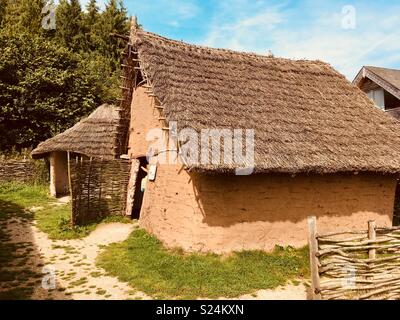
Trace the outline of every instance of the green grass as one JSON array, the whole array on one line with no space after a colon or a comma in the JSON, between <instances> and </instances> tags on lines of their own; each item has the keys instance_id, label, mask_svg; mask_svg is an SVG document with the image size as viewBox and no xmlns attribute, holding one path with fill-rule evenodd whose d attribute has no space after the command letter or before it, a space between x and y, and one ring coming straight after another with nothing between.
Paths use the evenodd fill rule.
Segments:
<instances>
[{"instance_id":1,"label":"green grass","mask_svg":"<svg viewBox=\"0 0 400 320\"><path fill-rule=\"evenodd\" d=\"M53 201L48 196L48 191L46 187L41 185L29 185L18 183L5 183L0 185L0 220L6 220L12 217L20 217L30 219L34 216L26 209L31 207L47 205Z\"/></svg>"},{"instance_id":2,"label":"green grass","mask_svg":"<svg viewBox=\"0 0 400 320\"><path fill-rule=\"evenodd\" d=\"M50 239L57 240L64 240L77 239L82 238L87 236L96 228L97 224L93 224L84 226L72 226L70 222L71 220L71 208L69 203L64 205L56 205L48 207L35 213L35 219L37 222L37 227L42 231L48 234Z\"/></svg>"},{"instance_id":3,"label":"green grass","mask_svg":"<svg viewBox=\"0 0 400 320\"><path fill-rule=\"evenodd\" d=\"M128 218L120 216L107 217L96 222L85 226L73 226L70 224L71 214L71 208L70 204L56 204L56 200L48 196L48 186L38 185L30 185L18 183L6 183L0 185L0 220L6 220L12 217L18 217L25 218L29 220L35 219L40 230L48 234L50 239L57 240L66 240L83 238L89 235L97 226L100 223L120 222L127 223L131 222ZM44 207L34 213L28 210L33 207Z\"/></svg>"},{"instance_id":4,"label":"green grass","mask_svg":"<svg viewBox=\"0 0 400 320\"><path fill-rule=\"evenodd\" d=\"M213 254L185 254L178 250L168 250L154 237L139 229L134 231L125 242L108 246L98 257L97 264L110 274L117 277L121 280L130 283L133 287L157 298L175 298L182 299L227 297L232 298L261 289L271 289L288 282L308 275L308 252L306 248L301 249L283 248L277 247L274 252L268 253L257 251L246 251L234 253L228 256L220 256Z\"/></svg>"}]
</instances>

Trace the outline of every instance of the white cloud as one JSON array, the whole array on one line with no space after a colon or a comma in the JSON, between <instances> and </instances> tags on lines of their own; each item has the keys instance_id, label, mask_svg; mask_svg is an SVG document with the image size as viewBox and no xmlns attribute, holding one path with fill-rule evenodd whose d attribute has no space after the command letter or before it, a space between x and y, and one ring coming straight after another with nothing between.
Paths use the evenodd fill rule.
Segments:
<instances>
[{"instance_id":1,"label":"white cloud","mask_svg":"<svg viewBox=\"0 0 400 320\"><path fill-rule=\"evenodd\" d=\"M182 19L189 19L193 17L198 13L199 9L197 5L193 2L189 1L175 0L169 0L168 2L168 6L171 6L173 10L177 12L179 17Z\"/></svg>"},{"instance_id":2,"label":"white cloud","mask_svg":"<svg viewBox=\"0 0 400 320\"><path fill-rule=\"evenodd\" d=\"M175 29L186 26L201 13L201 7L198 0L153 0L149 1L135 0L126 0L125 2L129 10L130 14L138 15L139 23L143 24L146 29L149 25L156 26L171 27Z\"/></svg>"},{"instance_id":3,"label":"white cloud","mask_svg":"<svg viewBox=\"0 0 400 320\"><path fill-rule=\"evenodd\" d=\"M254 15L242 17L236 21L224 24L220 24L218 20L222 17L216 19L209 32L204 42L205 45L217 47L217 46L239 50L245 50L252 46L254 46L252 50L257 51L256 43L259 39L259 35L263 34L264 36L273 31L283 20L283 16L278 12L277 8L269 8L271 9L266 9Z\"/></svg>"},{"instance_id":4,"label":"white cloud","mask_svg":"<svg viewBox=\"0 0 400 320\"><path fill-rule=\"evenodd\" d=\"M330 63L351 80L363 64L375 65L389 67L393 64L400 65L400 42L395 40L400 37L400 16L395 12L400 12L399 8L382 8L377 12L373 6L356 7L357 29L346 29L342 28L343 15L341 6L323 5L316 6L314 1L310 1L302 8L305 12L299 12L299 8L291 8L282 4L266 7L264 2L258 2L264 8L257 11L250 3L247 10L243 10L246 6L247 0L235 0L236 4L241 6L242 10L235 9L238 13L232 16L232 9L228 7L223 8L215 21L211 26L208 34L202 42L206 45L217 47L222 47L245 51L253 51L264 54L270 49L275 55L298 59L318 59ZM218 19L225 22L218 24ZM225 16L230 17L224 21Z\"/></svg>"}]
</instances>

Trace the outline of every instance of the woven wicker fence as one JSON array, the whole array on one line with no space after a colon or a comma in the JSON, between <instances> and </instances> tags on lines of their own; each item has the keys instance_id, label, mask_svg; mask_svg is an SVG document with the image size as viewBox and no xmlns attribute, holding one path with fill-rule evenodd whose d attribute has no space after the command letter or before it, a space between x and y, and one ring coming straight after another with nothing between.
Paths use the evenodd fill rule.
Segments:
<instances>
[{"instance_id":1,"label":"woven wicker fence","mask_svg":"<svg viewBox=\"0 0 400 320\"><path fill-rule=\"evenodd\" d=\"M0 159L0 183L9 182L36 183L46 183L49 179L48 168L43 160L19 159Z\"/></svg>"},{"instance_id":2,"label":"woven wicker fence","mask_svg":"<svg viewBox=\"0 0 400 320\"><path fill-rule=\"evenodd\" d=\"M125 215L127 196L127 189L130 173L130 162L126 160L94 160L70 159L69 163L72 207L72 225L85 225L99 220L107 216L114 215Z\"/></svg>"},{"instance_id":3,"label":"woven wicker fence","mask_svg":"<svg viewBox=\"0 0 400 320\"><path fill-rule=\"evenodd\" d=\"M375 300L400 299L400 228L377 228L374 221L368 222L368 230L356 232L335 233L322 235L317 233L315 216L308 219L311 270L314 299L334 300L339 299L366 300L371 299Z\"/></svg>"}]
</instances>

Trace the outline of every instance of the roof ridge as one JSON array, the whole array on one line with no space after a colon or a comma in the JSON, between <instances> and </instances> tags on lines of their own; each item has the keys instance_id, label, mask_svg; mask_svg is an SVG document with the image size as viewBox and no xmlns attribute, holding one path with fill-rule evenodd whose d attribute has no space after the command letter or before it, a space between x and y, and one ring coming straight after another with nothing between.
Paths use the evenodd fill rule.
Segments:
<instances>
[{"instance_id":1,"label":"roof ridge","mask_svg":"<svg viewBox=\"0 0 400 320\"><path fill-rule=\"evenodd\" d=\"M390 74L383 74L381 73L390 72L394 72L396 73L395 77L398 77L397 72L400 76L400 70L394 69L384 68L380 67L364 66L363 68L367 69L367 71L372 73L375 76L385 83L389 87L385 87L385 90L389 91L392 94L397 97L399 97L397 93L395 92L391 92L390 86L391 86L393 90L397 91L400 90L400 88L398 84L396 84L396 79L393 79Z\"/></svg>"},{"instance_id":2,"label":"roof ridge","mask_svg":"<svg viewBox=\"0 0 400 320\"><path fill-rule=\"evenodd\" d=\"M384 67L370 66L363 66L366 68L380 69L385 70L396 71L400 72L400 69L388 68Z\"/></svg>"},{"instance_id":3,"label":"roof ridge","mask_svg":"<svg viewBox=\"0 0 400 320\"><path fill-rule=\"evenodd\" d=\"M235 55L243 55L243 56L256 58L264 60L266 59L271 60L278 60L290 62L304 62L315 63L321 65L332 67L330 64L320 60L299 59L295 59L280 57L264 55L259 53L243 51L239 51L230 49L218 48L210 47L203 45L199 45L193 44L180 40L171 39L154 33L138 29L135 33L139 35L142 34L145 36L147 36L169 42L178 46L185 46L190 47L201 50L213 52L213 53L218 52Z\"/></svg>"}]
</instances>

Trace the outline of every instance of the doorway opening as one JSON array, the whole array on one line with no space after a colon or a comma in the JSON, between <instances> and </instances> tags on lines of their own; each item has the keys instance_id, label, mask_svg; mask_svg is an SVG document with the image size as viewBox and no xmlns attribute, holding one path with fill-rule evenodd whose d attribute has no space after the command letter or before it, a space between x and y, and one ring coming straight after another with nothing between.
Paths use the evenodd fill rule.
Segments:
<instances>
[{"instance_id":1,"label":"doorway opening","mask_svg":"<svg viewBox=\"0 0 400 320\"><path fill-rule=\"evenodd\" d=\"M139 157L141 158L136 159L140 161L139 172L138 170L137 177L135 187L134 199L132 213L132 219L139 219L143 201L144 194L147 183L147 172L148 162L146 157Z\"/></svg>"},{"instance_id":2,"label":"doorway opening","mask_svg":"<svg viewBox=\"0 0 400 320\"><path fill-rule=\"evenodd\" d=\"M394 204L393 221L393 226L398 227L396 226L400 226L400 183L398 183L396 187L395 200Z\"/></svg>"}]
</instances>

